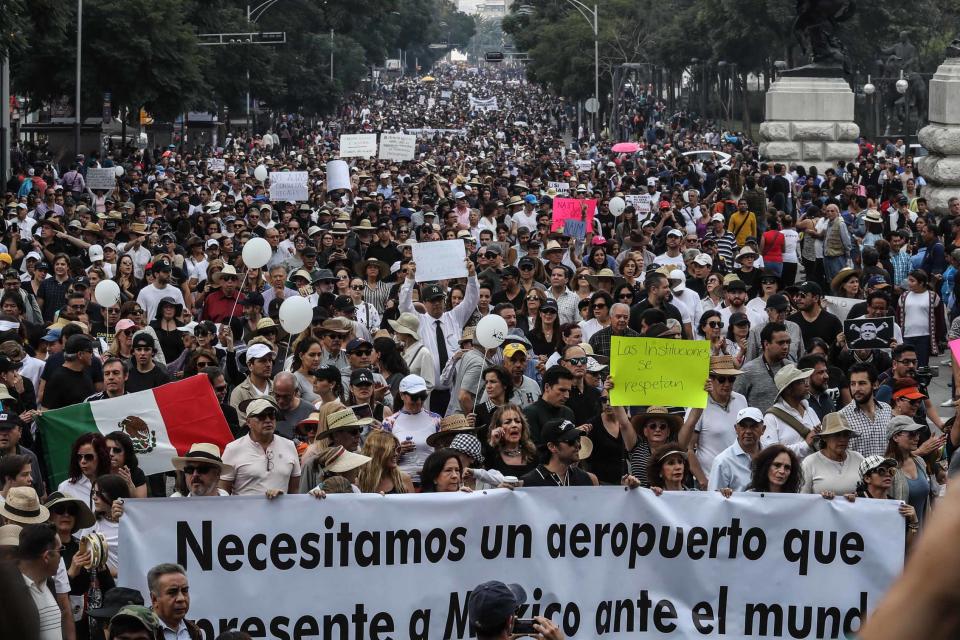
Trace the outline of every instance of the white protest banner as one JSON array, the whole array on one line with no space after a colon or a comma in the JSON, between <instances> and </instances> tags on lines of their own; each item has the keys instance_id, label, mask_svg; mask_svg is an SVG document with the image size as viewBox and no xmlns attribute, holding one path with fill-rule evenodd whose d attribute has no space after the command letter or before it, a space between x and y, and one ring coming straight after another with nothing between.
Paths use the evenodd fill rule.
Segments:
<instances>
[{"instance_id":1,"label":"white protest banner","mask_svg":"<svg viewBox=\"0 0 960 640\"><path fill-rule=\"evenodd\" d=\"M412 258L416 265L416 282L422 282L436 281L446 279L467 277L467 268L464 261L466 250L463 240L453 240L426 242L414 244L412 248Z\"/></svg>"},{"instance_id":2,"label":"white protest banner","mask_svg":"<svg viewBox=\"0 0 960 640\"><path fill-rule=\"evenodd\" d=\"M426 96L422 94L418 96L418 104L423 105L426 99Z\"/></svg>"},{"instance_id":3,"label":"white protest banner","mask_svg":"<svg viewBox=\"0 0 960 640\"><path fill-rule=\"evenodd\" d=\"M592 170L593 164L591 160L578 160L574 162L578 172L589 172Z\"/></svg>"},{"instance_id":4,"label":"white protest banner","mask_svg":"<svg viewBox=\"0 0 960 640\"><path fill-rule=\"evenodd\" d=\"M454 80L452 84L453 89L460 89L466 87L466 83L464 81L458 80Z\"/></svg>"},{"instance_id":5,"label":"white protest banner","mask_svg":"<svg viewBox=\"0 0 960 640\"><path fill-rule=\"evenodd\" d=\"M633 207L637 213L649 213L651 209L651 196L648 194L631 194L624 197L626 204Z\"/></svg>"},{"instance_id":6,"label":"white protest banner","mask_svg":"<svg viewBox=\"0 0 960 640\"><path fill-rule=\"evenodd\" d=\"M432 136L438 134L443 135L466 136L467 132L466 128L457 129L439 128L409 128L404 130L409 134L414 135Z\"/></svg>"},{"instance_id":7,"label":"white protest banner","mask_svg":"<svg viewBox=\"0 0 960 640\"><path fill-rule=\"evenodd\" d=\"M569 194L570 188L569 183L565 182L557 181L548 181L548 188L552 188L555 189L558 195L565 195Z\"/></svg>"},{"instance_id":8,"label":"white protest banner","mask_svg":"<svg viewBox=\"0 0 960 640\"><path fill-rule=\"evenodd\" d=\"M115 170L112 166L108 168L91 168L87 169L86 182L86 186L93 191L100 190L111 191L115 188L116 176Z\"/></svg>"},{"instance_id":9,"label":"white protest banner","mask_svg":"<svg viewBox=\"0 0 960 640\"><path fill-rule=\"evenodd\" d=\"M528 597L518 616L546 615L570 638L830 638L851 637L902 569L905 531L897 500L826 500L817 495L737 493L727 500L717 492L665 492L660 498L645 490L626 491L620 487L559 487L402 495L331 495L324 502L305 495L286 495L272 501L260 496L126 500L119 535L119 585L140 590L148 601L146 572L160 562L176 562L186 568L192 598L188 618L196 621L209 640L230 628L261 638L405 638L430 639L474 637L468 630L466 604L471 588L490 579L521 584Z\"/></svg>"},{"instance_id":10,"label":"white protest banner","mask_svg":"<svg viewBox=\"0 0 960 640\"><path fill-rule=\"evenodd\" d=\"M470 105L470 109L476 111L498 111L498 105L496 96L482 99L476 97L472 94L470 94L469 99Z\"/></svg>"},{"instance_id":11,"label":"white protest banner","mask_svg":"<svg viewBox=\"0 0 960 640\"><path fill-rule=\"evenodd\" d=\"M269 176L270 182L270 197L271 201L278 202L283 201L304 202L308 200L308 173L304 171L300 172L270 172Z\"/></svg>"},{"instance_id":12,"label":"white protest banner","mask_svg":"<svg viewBox=\"0 0 960 640\"><path fill-rule=\"evenodd\" d=\"M225 171L226 163L224 158L208 158L206 162L207 170L212 172L221 171L219 172Z\"/></svg>"},{"instance_id":13,"label":"white protest banner","mask_svg":"<svg viewBox=\"0 0 960 640\"><path fill-rule=\"evenodd\" d=\"M344 134L340 136L339 148L339 158L357 157L364 158L374 158L377 154L377 134Z\"/></svg>"},{"instance_id":14,"label":"white protest banner","mask_svg":"<svg viewBox=\"0 0 960 640\"><path fill-rule=\"evenodd\" d=\"M441 90L440 95L441 99L447 100L451 99L452 95L452 91Z\"/></svg>"},{"instance_id":15,"label":"white protest banner","mask_svg":"<svg viewBox=\"0 0 960 640\"><path fill-rule=\"evenodd\" d=\"M351 190L351 182L348 164L342 160L332 160L327 162L326 166L327 190L329 192L342 189Z\"/></svg>"},{"instance_id":16,"label":"white protest banner","mask_svg":"<svg viewBox=\"0 0 960 640\"><path fill-rule=\"evenodd\" d=\"M407 134L387 134L385 133L380 135L379 153L378 157L383 160L406 161L413 160L415 156L416 146L416 136Z\"/></svg>"},{"instance_id":17,"label":"white protest banner","mask_svg":"<svg viewBox=\"0 0 960 640\"><path fill-rule=\"evenodd\" d=\"M824 297L826 304L826 310L837 316L841 322L845 321L851 309L859 300L828 295Z\"/></svg>"}]
</instances>

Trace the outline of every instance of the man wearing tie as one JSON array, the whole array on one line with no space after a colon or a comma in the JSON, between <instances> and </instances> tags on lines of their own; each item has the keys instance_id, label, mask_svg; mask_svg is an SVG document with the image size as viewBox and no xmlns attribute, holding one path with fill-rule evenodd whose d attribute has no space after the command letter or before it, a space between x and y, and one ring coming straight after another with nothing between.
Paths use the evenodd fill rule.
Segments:
<instances>
[{"instance_id":1,"label":"man wearing tie","mask_svg":"<svg viewBox=\"0 0 960 640\"><path fill-rule=\"evenodd\" d=\"M447 293L438 283L426 283L422 285L420 299L427 313L418 313L413 304L412 291L415 284L416 266L413 262L408 264L408 276L399 291L400 312L417 313L420 319L419 333L421 341L434 357L438 386L434 388L430 396L430 410L441 415L445 414L450 398L451 389L440 386L441 373L451 355L459 349L459 343L463 328L476 309L479 301L479 287L474 264L469 258L464 258L468 274L466 290L463 300L451 310L445 311Z\"/></svg>"}]
</instances>

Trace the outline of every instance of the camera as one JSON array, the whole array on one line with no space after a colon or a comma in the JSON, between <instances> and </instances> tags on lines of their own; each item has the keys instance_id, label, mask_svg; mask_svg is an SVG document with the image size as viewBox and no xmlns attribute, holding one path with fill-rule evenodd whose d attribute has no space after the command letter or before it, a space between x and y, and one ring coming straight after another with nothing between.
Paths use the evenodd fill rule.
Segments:
<instances>
[{"instance_id":1,"label":"camera","mask_svg":"<svg viewBox=\"0 0 960 640\"><path fill-rule=\"evenodd\" d=\"M527 619L523 618L517 618L514 622L512 633L515 634L533 634L537 633L534 627L535 620L531 618Z\"/></svg>"},{"instance_id":2,"label":"camera","mask_svg":"<svg viewBox=\"0 0 960 640\"><path fill-rule=\"evenodd\" d=\"M932 368L928 366L923 366L916 369L914 373L914 377L917 381L922 392L926 393L926 389L936 374Z\"/></svg>"}]
</instances>

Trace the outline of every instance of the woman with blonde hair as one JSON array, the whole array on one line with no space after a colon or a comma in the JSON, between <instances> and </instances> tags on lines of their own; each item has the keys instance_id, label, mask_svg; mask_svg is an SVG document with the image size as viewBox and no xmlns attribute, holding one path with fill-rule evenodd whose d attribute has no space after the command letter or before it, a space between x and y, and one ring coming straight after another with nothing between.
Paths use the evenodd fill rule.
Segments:
<instances>
[{"instance_id":1,"label":"woman with blonde hair","mask_svg":"<svg viewBox=\"0 0 960 640\"><path fill-rule=\"evenodd\" d=\"M368 435L362 450L363 454L372 460L361 469L357 483L362 492L367 493L398 494L415 492L411 477L399 469L399 462L400 440L391 433L383 430L375 430Z\"/></svg>"},{"instance_id":2,"label":"woman with blonde hair","mask_svg":"<svg viewBox=\"0 0 960 640\"><path fill-rule=\"evenodd\" d=\"M129 359L132 355L132 337L136 330L136 325L131 319L123 319L118 322L114 328L114 336L103 358L113 356L125 359Z\"/></svg>"},{"instance_id":3,"label":"woman with blonde hair","mask_svg":"<svg viewBox=\"0 0 960 640\"><path fill-rule=\"evenodd\" d=\"M528 425L522 410L515 404L509 403L497 409L490 420L488 441L484 443L485 468L499 471L505 476L520 477L537 467L537 456L536 447L531 437Z\"/></svg>"}]
</instances>

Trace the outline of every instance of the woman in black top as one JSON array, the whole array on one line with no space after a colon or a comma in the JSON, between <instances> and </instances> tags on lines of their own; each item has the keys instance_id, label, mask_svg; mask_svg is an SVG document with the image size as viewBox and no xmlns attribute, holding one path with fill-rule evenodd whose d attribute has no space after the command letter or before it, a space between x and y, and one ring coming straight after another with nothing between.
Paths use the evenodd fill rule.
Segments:
<instances>
[{"instance_id":1,"label":"woman in black top","mask_svg":"<svg viewBox=\"0 0 960 640\"><path fill-rule=\"evenodd\" d=\"M530 332L529 337L534 353L538 355L548 356L559 350L561 343L562 336L558 313L558 308L556 302L552 300L548 300L541 305L534 329Z\"/></svg>"},{"instance_id":2,"label":"woman in black top","mask_svg":"<svg viewBox=\"0 0 960 640\"><path fill-rule=\"evenodd\" d=\"M178 328L180 324L178 320L182 312L182 307L171 297L164 297L159 303L154 320L150 322L150 326L154 329L166 362L171 363L178 359L184 348L182 334Z\"/></svg>"},{"instance_id":3,"label":"woman in black top","mask_svg":"<svg viewBox=\"0 0 960 640\"><path fill-rule=\"evenodd\" d=\"M514 392L512 377L502 366L492 366L485 369L482 374L486 396L486 400L476 405L473 414L473 427L477 428L477 436L482 443L488 441L490 423L496 410L508 403Z\"/></svg>"},{"instance_id":4,"label":"woman in black top","mask_svg":"<svg viewBox=\"0 0 960 640\"><path fill-rule=\"evenodd\" d=\"M521 409L516 405L507 403L495 411L489 425L489 439L481 440L484 444L485 468L498 470L505 476L520 477L535 468L537 464L536 448L531 438L528 425Z\"/></svg>"},{"instance_id":5,"label":"woman in black top","mask_svg":"<svg viewBox=\"0 0 960 640\"><path fill-rule=\"evenodd\" d=\"M582 466L596 475L601 484L612 485L619 485L623 477L627 472L627 451L632 450L637 441L637 436L624 408L620 406L614 407L609 404L609 389L605 386L600 395L602 410L590 423L592 428L588 436L593 445L592 453Z\"/></svg>"},{"instance_id":6,"label":"woman in black top","mask_svg":"<svg viewBox=\"0 0 960 640\"><path fill-rule=\"evenodd\" d=\"M147 498L147 481L145 473L138 467L138 461L131 438L125 433L121 431L116 431L106 435L106 445L110 455L111 468L110 473L118 475L126 481L132 498Z\"/></svg>"}]
</instances>

